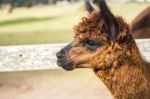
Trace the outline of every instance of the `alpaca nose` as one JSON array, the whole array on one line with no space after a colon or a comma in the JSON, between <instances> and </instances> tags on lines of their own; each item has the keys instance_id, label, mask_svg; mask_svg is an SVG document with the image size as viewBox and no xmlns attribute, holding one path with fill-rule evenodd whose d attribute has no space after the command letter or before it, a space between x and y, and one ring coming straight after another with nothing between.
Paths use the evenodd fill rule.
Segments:
<instances>
[{"instance_id":1,"label":"alpaca nose","mask_svg":"<svg viewBox=\"0 0 150 99\"><path fill-rule=\"evenodd\" d=\"M65 57L65 51L61 51L56 54L56 55L58 59L61 59Z\"/></svg>"}]
</instances>

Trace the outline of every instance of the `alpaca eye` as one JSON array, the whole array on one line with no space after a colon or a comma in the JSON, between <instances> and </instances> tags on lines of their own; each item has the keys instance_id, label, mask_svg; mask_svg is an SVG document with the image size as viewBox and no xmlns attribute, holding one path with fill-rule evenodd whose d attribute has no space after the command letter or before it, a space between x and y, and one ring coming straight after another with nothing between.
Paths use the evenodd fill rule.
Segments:
<instances>
[{"instance_id":1,"label":"alpaca eye","mask_svg":"<svg viewBox=\"0 0 150 99\"><path fill-rule=\"evenodd\" d=\"M91 46L96 46L97 44L98 43L92 40L86 40L85 44L86 42L86 45Z\"/></svg>"},{"instance_id":2,"label":"alpaca eye","mask_svg":"<svg viewBox=\"0 0 150 99\"><path fill-rule=\"evenodd\" d=\"M98 45L98 42L93 40L85 40L84 43L85 47L90 50L96 50Z\"/></svg>"}]
</instances>

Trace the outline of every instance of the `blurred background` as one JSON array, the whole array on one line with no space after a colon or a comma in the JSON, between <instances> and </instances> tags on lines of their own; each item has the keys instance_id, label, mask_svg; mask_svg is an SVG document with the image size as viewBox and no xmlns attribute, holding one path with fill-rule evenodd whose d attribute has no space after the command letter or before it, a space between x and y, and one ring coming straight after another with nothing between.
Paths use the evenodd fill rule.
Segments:
<instances>
[{"instance_id":1,"label":"blurred background","mask_svg":"<svg viewBox=\"0 0 150 99\"><path fill-rule=\"evenodd\" d=\"M0 0L0 45L13 45L32 44L36 44L55 43L59 43L71 41L73 37L73 27L80 21L81 17L86 16L87 12L85 11L84 6L83 0ZM116 15L120 15L124 17L129 23L135 18L137 14L147 7L149 4L150 6L150 0L108 0L109 5L111 9Z\"/></svg>"},{"instance_id":2,"label":"blurred background","mask_svg":"<svg viewBox=\"0 0 150 99\"><path fill-rule=\"evenodd\" d=\"M84 6L84 0L0 0L0 46L18 45L39 44L64 43L73 40L73 27L80 21L82 17L87 15ZM83 99L83 97L87 99L112 99L112 97L107 89L95 75L92 70L88 69L82 69L78 70L75 70L71 72L67 72L63 70L56 70L38 71L18 72L0 73L0 99L60 99ZM134 18L143 10L149 6L150 6L150 0L108 0L108 4L115 15L119 15L123 16L128 23L131 23Z\"/></svg>"}]
</instances>

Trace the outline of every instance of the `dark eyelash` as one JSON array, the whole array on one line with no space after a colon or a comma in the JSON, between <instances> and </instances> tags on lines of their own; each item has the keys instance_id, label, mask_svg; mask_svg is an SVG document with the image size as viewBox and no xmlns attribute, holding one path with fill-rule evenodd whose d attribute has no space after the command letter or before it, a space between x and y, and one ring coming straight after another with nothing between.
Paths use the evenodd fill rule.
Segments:
<instances>
[{"instance_id":1,"label":"dark eyelash","mask_svg":"<svg viewBox=\"0 0 150 99\"><path fill-rule=\"evenodd\" d=\"M86 49L92 50L96 50L97 48L100 44L100 42L98 41L92 40L86 39L88 40L83 41L83 45L86 47L88 48Z\"/></svg>"},{"instance_id":2,"label":"dark eyelash","mask_svg":"<svg viewBox=\"0 0 150 99\"><path fill-rule=\"evenodd\" d=\"M84 42L90 46L97 46L98 45L96 41L92 40L87 40Z\"/></svg>"}]
</instances>

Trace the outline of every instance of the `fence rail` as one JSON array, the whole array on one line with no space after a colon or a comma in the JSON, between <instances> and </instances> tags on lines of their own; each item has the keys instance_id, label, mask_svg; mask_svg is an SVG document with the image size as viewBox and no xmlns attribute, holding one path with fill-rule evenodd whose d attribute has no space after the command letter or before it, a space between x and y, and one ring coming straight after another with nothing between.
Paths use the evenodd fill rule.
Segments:
<instances>
[{"instance_id":1,"label":"fence rail","mask_svg":"<svg viewBox=\"0 0 150 99\"><path fill-rule=\"evenodd\" d=\"M56 52L60 50L62 47L66 45L67 44L51 44L47 45L37 45L13 46L4 46L0 47L0 72L20 71L35 70L42 70L53 69L57 69L59 68L56 63ZM141 52L143 57L148 61L150 61L150 39L144 39L140 40L136 40L136 41Z\"/></svg>"}]
</instances>

